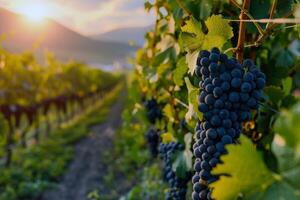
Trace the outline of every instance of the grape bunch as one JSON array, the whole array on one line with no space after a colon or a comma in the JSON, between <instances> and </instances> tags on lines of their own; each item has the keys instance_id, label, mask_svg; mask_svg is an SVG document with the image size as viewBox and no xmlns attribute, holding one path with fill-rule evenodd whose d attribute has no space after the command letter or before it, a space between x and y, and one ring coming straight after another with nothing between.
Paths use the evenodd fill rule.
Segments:
<instances>
[{"instance_id":1,"label":"grape bunch","mask_svg":"<svg viewBox=\"0 0 300 200\"><path fill-rule=\"evenodd\" d=\"M147 100L144 102L144 106L146 107L147 113L147 117L152 124L154 124L156 120L157 119L161 119L162 117L162 112L160 107L156 100L152 98L153 99Z\"/></svg>"},{"instance_id":2,"label":"grape bunch","mask_svg":"<svg viewBox=\"0 0 300 200\"><path fill-rule=\"evenodd\" d=\"M154 158L158 155L158 151L159 139L160 139L159 134L154 128L150 128L146 133L145 135L148 145L150 151L153 158L154 156Z\"/></svg>"},{"instance_id":3,"label":"grape bunch","mask_svg":"<svg viewBox=\"0 0 300 200\"><path fill-rule=\"evenodd\" d=\"M218 179L211 174L211 170L220 162L220 156L227 153L225 146L236 142L241 133L242 127L242 122L250 120L251 116L250 111L258 108L262 95L262 90L266 83L265 76L254 64L250 59L246 59L242 65L234 58L228 58L225 54L221 54L218 48L213 48L210 52L205 50L201 51L198 57L197 62L196 75L202 79L199 84L200 90L198 110L203 113L203 120L197 124L195 131L196 141L193 147L195 158L194 168L196 172L192 179L193 185L193 189L192 200L207 200L211 199L211 192L208 185Z\"/></svg>"},{"instance_id":4,"label":"grape bunch","mask_svg":"<svg viewBox=\"0 0 300 200\"><path fill-rule=\"evenodd\" d=\"M172 157L176 151L181 151L184 149L183 145L177 142L172 142L167 144L161 143L160 145L159 152L161 157L164 162L163 176L165 181L168 183L169 187L170 188L166 197L166 200L185 200L187 189L187 183L188 183L190 179L190 175L188 173L184 179L182 179L176 176L176 174L172 169Z\"/></svg>"}]
</instances>

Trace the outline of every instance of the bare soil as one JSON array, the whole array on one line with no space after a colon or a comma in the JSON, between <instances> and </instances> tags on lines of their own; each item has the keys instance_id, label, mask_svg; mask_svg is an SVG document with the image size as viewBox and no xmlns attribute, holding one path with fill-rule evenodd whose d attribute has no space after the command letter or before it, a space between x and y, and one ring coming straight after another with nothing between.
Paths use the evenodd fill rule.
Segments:
<instances>
[{"instance_id":1,"label":"bare soil","mask_svg":"<svg viewBox=\"0 0 300 200\"><path fill-rule=\"evenodd\" d=\"M114 174L113 183L108 185L106 179L111 166L106 164L104 154L110 151L113 147L113 143L115 131L121 126L121 116L125 94L123 92L118 99L116 103L111 106L109 115L104 123L91 127L91 133L75 145L75 156L68 169L64 177L62 177L61 182L56 186L43 194L41 200L87 200L87 194L93 191L97 190L101 196L105 196L105 198L99 198L102 199L108 199L112 200L116 199L130 189L130 185L121 174Z\"/></svg>"}]
</instances>

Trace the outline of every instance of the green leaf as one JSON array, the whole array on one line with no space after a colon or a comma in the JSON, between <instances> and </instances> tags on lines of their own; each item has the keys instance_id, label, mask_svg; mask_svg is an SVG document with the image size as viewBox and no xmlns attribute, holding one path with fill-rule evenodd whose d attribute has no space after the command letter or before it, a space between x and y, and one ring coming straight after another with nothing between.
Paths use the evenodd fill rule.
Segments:
<instances>
[{"instance_id":1,"label":"green leaf","mask_svg":"<svg viewBox=\"0 0 300 200\"><path fill-rule=\"evenodd\" d=\"M184 138L185 142L185 150L181 152L178 153L175 160L172 165L172 168L173 170L179 178L185 178L187 172L189 172L192 168L192 160L193 154L190 149L191 149L192 138L192 134L191 133L187 133Z\"/></svg>"},{"instance_id":2,"label":"green leaf","mask_svg":"<svg viewBox=\"0 0 300 200\"><path fill-rule=\"evenodd\" d=\"M217 47L221 49L223 46L229 39L233 37L233 33L232 28L227 20L223 19L221 15L213 15L205 21L205 23L208 29L208 33L205 38L202 48L205 49L210 49L214 47Z\"/></svg>"},{"instance_id":3,"label":"green leaf","mask_svg":"<svg viewBox=\"0 0 300 200\"><path fill-rule=\"evenodd\" d=\"M295 149L300 156L300 107L300 103L298 103L289 111L285 110L281 111L281 113L276 122L274 127L277 134L278 133L284 139L286 144L290 147Z\"/></svg>"},{"instance_id":4,"label":"green leaf","mask_svg":"<svg viewBox=\"0 0 300 200\"><path fill-rule=\"evenodd\" d=\"M196 114L199 119L202 119L203 114L198 110L198 101L199 89L193 86L190 81L188 77L185 77L185 81L188 91L188 92L189 109L187 113L186 114L186 120L189 121L191 120L193 115Z\"/></svg>"},{"instance_id":5,"label":"green leaf","mask_svg":"<svg viewBox=\"0 0 300 200\"><path fill-rule=\"evenodd\" d=\"M173 57L172 55L174 50L173 47L170 47L156 55L153 63L153 66L156 67L163 63L164 61L169 59Z\"/></svg>"},{"instance_id":6,"label":"green leaf","mask_svg":"<svg viewBox=\"0 0 300 200\"><path fill-rule=\"evenodd\" d=\"M144 6L145 10L149 12L153 6L149 1L148 1L144 3Z\"/></svg>"},{"instance_id":7,"label":"green leaf","mask_svg":"<svg viewBox=\"0 0 300 200\"><path fill-rule=\"evenodd\" d=\"M188 19L190 20L185 21L185 25L181 27L182 32L180 36L181 46L185 49L191 50L195 50L201 47L202 44L205 39L205 35L202 31L202 27L200 22L195 19L195 18L192 17Z\"/></svg>"},{"instance_id":8,"label":"green leaf","mask_svg":"<svg viewBox=\"0 0 300 200\"><path fill-rule=\"evenodd\" d=\"M186 174L187 168L185 159L184 152L179 152L176 154L175 155L176 158L172 165L172 169L176 174L178 177L183 178Z\"/></svg>"},{"instance_id":9,"label":"green leaf","mask_svg":"<svg viewBox=\"0 0 300 200\"><path fill-rule=\"evenodd\" d=\"M276 56L276 66L279 67L286 67L288 68L293 66L294 62L294 55L287 49L282 49Z\"/></svg>"},{"instance_id":10,"label":"green leaf","mask_svg":"<svg viewBox=\"0 0 300 200\"><path fill-rule=\"evenodd\" d=\"M287 146L286 144L282 143L282 138L277 135L276 135L274 140L272 144L272 149L277 158L279 165L279 169L282 173L283 178L292 184L291 185L295 188L299 190L300 188L300 181L299 183L300 175L300 158L295 155L295 153L294 149Z\"/></svg>"},{"instance_id":11,"label":"green leaf","mask_svg":"<svg viewBox=\"0 0 300 200\"><path fill-rule=\"evenodd\" d=\"M287 95L282 101L282 104L281 104L283 108L289 108L297 103L297 98L291 94Z\"/></svg>"},{"instance_id":12,"label":"green leaf","mask_svg":"<svg viewBox=\"0 0 300 200\"><path fill-rule=\"evenodd\" d=\"M283 90L285 94L285 95L289 95L291 91L292 87L293 81L291 77L289 77L287 78L282 80Z\"/></svg>"},{"instance_id":13,"label":"green leaf","mask_svg":"<svg viewBox=\"0 0 300 200\"><path fill-rule=\"evenodd\" d=\"M202 28L201 23L192 17L188 20L187 20L185 25L181 27L183 33L180 34L179 41L180 47L184 49L187 53L186 58L188 63L189 69L189 73L193 76L196 66L196 62L199 50L200 49L210 49L214 47L222 48L223 46L233 35L232 29L229 24L227 20L223 19L221 15L213 15L207 19L205 23L208 29L208 33L206 35L202 32Z\"/></svg>"},{"instance_id":14,"label":"green leaf","mask_svg":"<svg viewBox=\"0 0 300 200\"><path fill-rule=\"evenodd\" d=\"M250 5L250 9L249 10L253 18L256 19L268 18L269 17L270 1L252 0ZM252 33L257 33L258 31L254 24L250 23L248 23L246 24L247 28L247 32L248 31ZM261 28L265 28L265 24L261 24L259 25L263 27Z\"/></svg>"},{"instance_id":15,"label":"green leaf","mask_svg":"<svg viewBox=\"0 0 300 200\"><path fill-rule=\"evenodd\" d=\"M210 49L214 47L222 48L225 43L232 37L233 37L233 33L232 29L227 20L223 19L221 15L213 15L205 21L206 27L207 25L208 32L206 35L202 32L202 28L201 23L192 17L187 21L185 25L181 28L184 33L190 33L188 34L182 34L180 39L183 47L188 49L189 51L193 51L196 49Z\"/></svg>"},{"instance_id":16,"label":"green leaf","mask_svg":"<svg viewBox=\"0 0 300 200\"><path fill-rule=\"evenodd\" d=\"M210 0L201 0L199 7L199 18L202 19L206 19L210 14L212 10L212 1Z\"/></svg>"},{"instance_id":17,"label":"green leaf","mask_svg":"<svg viewBox=\"0 0 300 200\"><path fill-rule=\"evenodd\" d=\"M180 32L179 40L180 48L183 50L189 51L188 50L192 51L200 48L204 39L205 38L196 37L193 34L189 33L182 32L181 34Z\"/></svg>"},{"instance_id":18,"label":"green leaf","mask_svg":"<svg viewBox=\"0 0 300 200\"><path fill-rule=\"evenodd\" d=\"M268 100L272 102L275 106L276 105L282 100L284 96L284 92L282 91L280 87L272 86L267 86L269 87L265 87L264 91L267 96L268 96Z\"/></svg>"},{"instance_id":19,"label":"green leaf","mask_svg":"<svg viewBox=\"0 0 300 200\"><path fill-rule=\"evenodd\" d=\"M266 191L258 194L253 195L250 199L253 200L278 200L299 200L299 197L295 191L295 190L289 183L284 181L278 180L279 181L274 181L273 184L268 187Z\"/></svg>"},{"instance_id":20,"label":"green leaf","mask_svg":"<svg viewBox=\"0 0 300 200\"><path fill-rule=\"evenodd\" d=\"M221 176L220 180L212 184L213 192L212 194L213 198L220 200L228 200L239 199L238 196L245 200L265 200L284 199L295 200L299 199L299 182L300 174L299 165L296 167L285 171L281 171L281 174L273 174L265 165L262 153L258 151L249 139L242 135L241 140L241 145L229 145L227 148L229 153L221 158L224 164L220 164L213 170L213 174L227 174L227 176ZM291 160L286 159L286 162L290 162Z\"/></svg>"},{"instance_id":21,"label":"green leaf","mask_svg":"<svg viewBox=\"0 0 300 200\"><path fill-rule=\"evenodd\" d=\"M176 69L173 72L173 80L176 85L181 86L182 86L184 82L183 79L184 75L187 73L188 69L188 65L187 65L185 57L180 58L176 65Z\"/></svg>"},{"instance_id":22,"label":"green leaf","mask_svg":"<svg viewBox=\"0 0 300 200\"><path fill-rule=\"evenodd\" d=\"M168 118L170 122L174 122L175 121L174 116L174 111L173 107L169 104L167 104L163 109L163 111L164 115Z\"/></svg>"},{"instance_id":23,"label":"green leaf","mask_svg":"<svg viewBox=\"0 0 300 200\"><path fill-rule=\"evenodd\" d=\"M294 1L292 0L279 0L277 4L277 9L278 7L277 11L278 17L283 17L281 16L285 15L292 10L293 10L292 7L294 3Z\"/></svg>"},{"instance_id":24,"label":"green leaf","mask_svg":"<svg viewBox=\"0 0 300 200\"><path fill-rule=\"evenodd\" d=\"M186 7L195 18L204 20L205 19L210 16L212 9L213 5L213 1L209 0L200 0L196 1L185 1L186 3Z\"/></svg>"},{"instance_id":25,"label":"green leaf","mask_svg":"<svg viewBox=\"0 0 300 200\"><path fill-rule=\"evenodd\" d=\"M271 184L274 179L264 163L262 154L256 150L254 146L250 140L243 135L241 138L241 145L230 145L227 147L228 151L228 155L222 156L221 159L224 163L219 165L213 170L213 174L228 174L231 176L221 176L220 180L212 184L213 192L212 194L213 198L220 200L232 200L237 198L241 193L245 197L249 197L255 192L263 191L265 187Z\"/></svg>"},{"instance_id":26,"label":"green leaf","mask_svg":"<svg viewBox=\"0 0 300 200\"><path fill-rule=\"evenodd\" d=\"M182 32L185 32L194 34L198 37L202 35L203 36L204 36L204 32L203 34L202 29L201 23L194 18L195 17L190 17L181 28Z\"/></svg>"}]
</instances>

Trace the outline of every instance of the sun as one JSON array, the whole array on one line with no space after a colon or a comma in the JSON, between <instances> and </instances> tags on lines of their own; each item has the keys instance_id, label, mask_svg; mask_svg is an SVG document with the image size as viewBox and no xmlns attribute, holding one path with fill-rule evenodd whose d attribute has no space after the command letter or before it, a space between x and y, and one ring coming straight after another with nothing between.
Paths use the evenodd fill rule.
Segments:
<instances>
[{"instance_id":1,"label":"sun","mask_svg":"<svg viewBox=\"0 0 300 200\"><path fill-rule=\"evenodd\" d=\"M48 13L47 7L42 5L43 4L28 4L30 5L23 6L19 8L18 7L19 12L23 14L30 20L35 22L39 22L43 20L47 17Z\"/></svg>"}]
</instances>

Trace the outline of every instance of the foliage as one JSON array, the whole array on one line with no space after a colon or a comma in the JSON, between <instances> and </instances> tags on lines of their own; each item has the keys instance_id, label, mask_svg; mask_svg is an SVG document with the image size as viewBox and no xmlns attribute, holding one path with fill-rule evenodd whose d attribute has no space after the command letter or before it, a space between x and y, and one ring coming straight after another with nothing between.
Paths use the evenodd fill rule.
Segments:
<instances>
[{"instance_id":1,"label":"foliage","mask_svg":"<svg viewBox=\"0 0 300 200\"><path fill-rule=\"evenodd\" d=\"M0 70L1 74L0 83L0 104L17 105L30 105L41 102L43 100L50 99L62 95L66 95L77 94L81 96L87 93L96 91L100 87L104 88L108 85L115 81L115 77L108 73L96 69L90 68L84 64L71 61L67 63L61 63L54 58L50 53L47 57L47 64L44 66L39 64L31 53L16 54L12 54L4 50L0 50L1 58L1 66Z\"/></svg>"},{"instance_id":2,"label":"foliage","mask_svg":"<svg viewBox=\"0 0 300 200\"><path fill-rule=\"evenodd\" d=\"M108 107L113 103L122 87L120 86L106 95L106 97L97 104L94 105L92 112L86 114L80 117L80 119L65 127L58 128L51 133L49 138L41 143L40 145L35 145L31 146L26 149L20 149L14 154L12 166L8 168L1 167L0 174L1 172L0 181L0 200L16 200L35 199L39 198L42 192L52 186L65 171L73 156L73 144L80 139L88 134L89 134L89 128L96 123L94 122L100 123L105 120L108 112Z\"/></svg>"},{"instance_id":3,"label":"foliage","mask_svg":"<svg viewBox=\"0 0 300 200\"><path fill-rule=\"evenodd\" d=\"M202 113L198 111L198 87L201 77L194 76L197 63L197 58L200 50L206 50L217 47L228 56L235 56L236 51L240 51L236 47L238 39L239 23L232 20L238 20L241 12L242 1L217 1L159 0L155 1L146 1L145 6L146 11L154 10L157 16L154 28L145 35L146 42L143 48L137 50L133 80L135 93L142 96L133 100L129 106L132 112L130 118L124 119L124 123L144 127L132 135L141 134L150 126L148 120L140 115L145 112L142 101L154 99L163 107L164 114L163 118L155 122L156 129L160 130L163 142L180 141L183 145L185 135L193 131L196 122L202 119ZM214 173L222 173L221 179L213 184L214 189L212 195L220 199L232 199L236 198L247 199L275 199L273 191L278 190L279 197L294 199L298 189L295 184L287 185L288 180L285 174L296 174L300 163L293 162L295 169L287 173L282 169L282 165L286 160L282 161L286 155L295 154L299 149L295 148L297 137L292 130L297 130L293 122L292 114L286 114L278 120L281 128L274 124L283 109L288 109L298 102L300 81L299 76L299 33L297 27L287 28L285 23L279 24L260 24L253 22L246 24L245 47L242 51L245 59L250 57L266 76L267 83L259 109L252 112L252 128L247 135L251 140L242 137L241 144L228 147L229 154L223 157L224 165L219 165ZM265 1L252 0L247 15L249 19L271 18L292 18L298 16L298 11L293 15L293 8L299 8L298 1ZM186 163L190 155L179 154L174 160L173 169L181 172L190 170ZM285 139L288 146L280 147L275 145L278 137L275 133L279 129L281 137ZM274 15L270 17L269 14L274 2L276 2ZM186 123L183 128L180 122L184 119ZM140 146L140 151L144 151L144 147ZM233 176L222 176L228 174Z\"/></svg>"},{"instance_id":4,"label":"foliage","mask_svg":"<svg viewBox=\"0 0 300 200\"><path fill-rule=\"evenodd\" d=\"M154 165L148 166L146 167L140 177L141 177L139 181L140 183L131 189L131 191L126 195L119 199L121 200L132 200L153 199L160 199L160 197L164 195L166 188L162 180L161 179L161 173L160 166L156 164L152 164Z\"/></svg>"}]
</instances>

